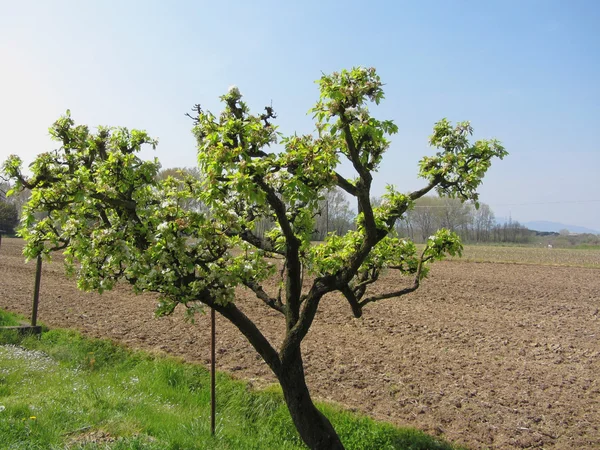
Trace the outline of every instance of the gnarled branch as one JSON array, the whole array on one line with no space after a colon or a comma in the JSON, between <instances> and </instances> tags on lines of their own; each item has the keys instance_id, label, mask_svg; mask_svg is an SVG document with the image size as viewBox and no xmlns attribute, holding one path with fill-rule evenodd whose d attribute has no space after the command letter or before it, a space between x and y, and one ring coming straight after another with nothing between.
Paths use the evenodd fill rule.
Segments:
<instances>
[{"instance_id":1,"label":"gnarled branch","mask_svg":"<svg viewBox=\"0 0 600 450\"><path fill-rule=\"evenodd\" d=\"M277 352L271 345L267 339L253 322L241 311L237 307L234 303L230 302L224 305L217 302L208 294L199 298L201 302L216 310L236 326L244 335L255 349L274 372L279 373L281 366L281 361Z\"/></svg>"},{"instance_id":2,"label":"gnarled branch","mask_svg":"<svg viewBox=\"0 0 600 450\"><path fill-rule=\"evenodd\" d=\"M355 318L360 318L362 315L362 308L354 292L350 287L346 285L341 290L341 292L348 301L350 305Z\"/></svg>"},{"instance_id":3,"label":"gnarled branch","mask_svg":"<svg viewBox=\"0 0 600 450\"><path fill-rule=\"evenodd\" d=\"M280 298L274 298L268 295L264 290L262 286L257 283L253 281L245 281L244 285L250 289L256 294L257 298L261 299L266 305L275 310L281 313L286 314L286 306L282 304Z\"/></svg>"},{"instance_id":4,"label":"gnarled branch","mask_svg":"<svg viewBox=\"0 0 600 450\"><path fill-rule=\"evenodd\" d=\"M358 193L356 186L349 181L337 172L334 172L335 177L337 186L339 187L351 195L355 197L359 194Z\"/></svg>"},{"instance_id":5,"label":"gnarled branch","mask_svg":"<svg viewBox=\"0 0 600 450\"><path fill-rule=\"evenodd\" d=\"M268 239L262 238L254 234L251 230L246 228L240 232L236 232L226 231L225 234L230 237L239 236L241 239L257 248L271 253L275 253L281 255L285 254L283 251L276 249L272 242Z\"/></svg>"},{"instance_id":6,"label":"gnarled branch","mask_svg":"<svg viewBox=\"0 0 600 450\"><path fill-rule=\"evenodd\" d=\"M430 256L425 257L425 253L430 247L426 246L421 254L419 262L412 286L399 290L383 294L380 294L369 297L359 302L361 308L370 303L380 300L398 297L411 293L415 291L419 288L420 284L421 276L423 267L426 262L433 258Z\"/></svg>"}]
</instances>

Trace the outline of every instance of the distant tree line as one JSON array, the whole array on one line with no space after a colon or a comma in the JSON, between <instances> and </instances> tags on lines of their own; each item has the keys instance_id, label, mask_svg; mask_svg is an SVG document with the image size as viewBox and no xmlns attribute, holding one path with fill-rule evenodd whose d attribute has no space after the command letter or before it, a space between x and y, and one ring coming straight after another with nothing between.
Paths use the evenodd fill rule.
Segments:
<instances>
[{"instance_id":1,"label":"distant tree line","mask_svg":"<svg viewBox=\"0 0 600 450\"><path fill-rule=\"evenodd\" d=\"M497 242L502 243L525 243L530 242L535 234L517 221L509 220L501 224L497 223L494 213L488 204L481 203L477 209L474 204L470 202L463 203L459 200L429 196L421 198L417 201L413 210L409 211L405 220L398 223L397 229L399 234L408 236L417 241L424 242L433 231L442 227L446 228L457 233L464 242L479 243Z\"/></svg>"},{"instance_id":2,"label":"distant tree line","mask_svg":"<svg viewBox=\"0 0 600 450\"><path fill-rule=\"evenodd\" d=\"M442 198L435 196L426 196L417 200L413 209L408 212L403 220L397 222L396 229L399 235L408 237L417 242L423 242L438 229L445 228L457 233L465 243L531 243L538 237L556 238L560 233L534 231L511 219L501 224L497 223L494 213L488 204L480 203L478 210L472 202L462 203L459 199ZM356 208L349 202L345 193L338 187L323 193L312 239L322 241L328 233L334 232L339 235L355 228ZM22 207L29 197L29 192L25 191L7 198L6 194L11 186L4 181L0 186L0 229L9 234L13 233L19 222ZM196 168L168 168L160 171L158 177L162 179L172 177L175 183L179 183L181 189L186 189L186 177L198 178L200 174ZM590 235L591 239L569 236L568 230L561 230L565 246L583 244L594 245L598 244L598 236ZM275 225L266 219L256 222L255 234L262 236ZM187 209L206 210L200 201L188 200L182 207ZM372 202L374 206L380 204L380 199L374 198Z\"/></svg>"},{"instance_id":3,"label":"distant tree line","mask_svg":"<svg viewBox=\"0 0 600 450\"><path fill-rule=\"evenodd\" d=\"M399 235L409 237L416 242L423 242L439 228L446 228L457 233L464 242L487 243L491 242L508 243L529 243L536 234L518 222L510 220L503 224L498 224L489 205L482 203L478 209L470 202L463 203L457 199L442 198L434 196L426 196L417 200L413 209L408 212L404 220L398 221L396 228ZM315 218L316 222L313 237L314 241L321 241L331 232L341 235L355 228L356 209L342 190L337 187L323 193L323 199L319 202L320 207ZM158 177L164 179L170 176L185 189L185 177L200 177L196 168L168 168L160 171ZM262 220L256 223L254 232L261 237L275 225L270 221ZM194 201L181 207L204 210L203 204ZM381 204L379 198L372 198L373 206Z\"/></svg>"},{"instance_id":4,"label":"distant tree line","mask_svg":"<svg viewBox=\"0 0 600 450\"><path fill-rule=\"evenodd\" d=\"M425 242L430 235L440 228L446 228L459 234L463 242L487 243L491 242L508 243L529 243L536 234L517 221L510 220L502 224L498 224L494 214L489 205L481 203L478 209L474 204L469 202L464 203L457 199L442 198L433 196L426 196L417 200L414 208L407 213L405 218L397 223L396 228L399 235L408 237L417 242ZM340 189L335 189L324 193L314 235L315 240L322 240L330 231L340 234L354 228L356 212ZM376 198L371 201L375 206L381 201Z\"/></svg>"}]
</instances>

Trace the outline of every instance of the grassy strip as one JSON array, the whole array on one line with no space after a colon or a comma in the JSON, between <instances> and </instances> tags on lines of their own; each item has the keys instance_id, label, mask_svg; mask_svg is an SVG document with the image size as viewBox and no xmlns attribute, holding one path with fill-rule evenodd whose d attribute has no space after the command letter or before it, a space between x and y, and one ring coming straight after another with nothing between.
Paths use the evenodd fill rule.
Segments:
<instances>
[{"instance_id":1,"label":"grassy strip","mask_svg":"<svg viewBox=\"0 0 600 450\"><path fill-rule=\"evenodd\" d=\"M449 258L454 260L469 262L512 263L533 265L554 266L578 267L587 268L600 268L600 251L588 249L575 249L519 247L513 246L481 245L465 245L462 258Z\"/></svg>"},{"instance_id":2,"label":"grassy strip","mask_svg":"<svg viewBox=\"0 0 600 450\"><path fill-rule=\"evenodd\" d=\"M217 430L215 438L209 434L209 375L205 367L183 363L178 360L127 349L106 340L88 339L73 331L56 329L46 332L40 337L20 337L15 333L0 330L0 448L23 449L299 449L305 448L296 433L278 387L259 391L251 390L246 383L234 380L224 374L219 374L217 380ZM451 449L456 447L413 429L401 429L326 405L320 405L338 431L347 449Z\"/></svg>"},{"instance_id":3,"label":"grassy strip","mask_svg":"<svg viewBox=\"0 0 600 450\"><path fill-rule=\"evenodd\" d=\"M4 311L0 309L0 326L16 326L20 325L20 321L21 317L17 315L10 313Z\"/></svg>"}]
</instances>

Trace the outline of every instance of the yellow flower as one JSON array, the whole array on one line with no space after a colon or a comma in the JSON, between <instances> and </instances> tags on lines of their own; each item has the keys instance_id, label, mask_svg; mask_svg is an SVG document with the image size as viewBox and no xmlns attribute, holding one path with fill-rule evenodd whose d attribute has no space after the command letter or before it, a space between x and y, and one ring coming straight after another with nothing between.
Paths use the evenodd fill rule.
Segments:
<instances>
[{"instance_id":1,"label":"yellow flower","mask_svg":"<svg viewBox=\"0 0 600 450\"><path fill-rule=\"evenodd\" d=\"M36 416L30 416L31 421L32 420L36 420Z\"/></svg>"}]
</instances>

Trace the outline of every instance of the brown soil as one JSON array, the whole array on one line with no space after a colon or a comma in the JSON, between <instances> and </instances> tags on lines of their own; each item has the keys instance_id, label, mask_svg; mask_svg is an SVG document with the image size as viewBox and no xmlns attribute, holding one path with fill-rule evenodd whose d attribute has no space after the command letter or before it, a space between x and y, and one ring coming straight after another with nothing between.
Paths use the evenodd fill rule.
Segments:
<instances>
[{"instance_id":1,"label":"brown soil","mask_svg":"<svg viewBox=\"0 0 600 450\"><path fill-rule=\"evenodd\" d=\"M315 397L331 400L401 426L413 426L474 448L528 448L581 449L600 448L600 317L600 273L598 269L453 262L434 264L429 278L418 292L402 299L384 301L367 308L362 319L353 319L346 303L337 296L327 297L303 346L309 383ZM166 318L154 319L155 296L149 295L134 296L126 285L101 295L77 291L74 281L64 278L62 265L54 263L44 265L39 319L49 326L78 328L90 336L108 337L138 348L163 351L206 364L209 357L209 329L206 315L199 317L195 325L183 322L181 312ZM0 308L29 314L32 295L34 263L24 264L19 240L3 239L0 251ZM238 331L220 317L217 321L218 367L261 386L274 381L268 369ZM244 311L258 322L267 337L277 344L282 330L280 316L241 292L239 302ZM403 281L390 275L377 283L373 290L385 291Z\"/></svg>"}]
</instances>

